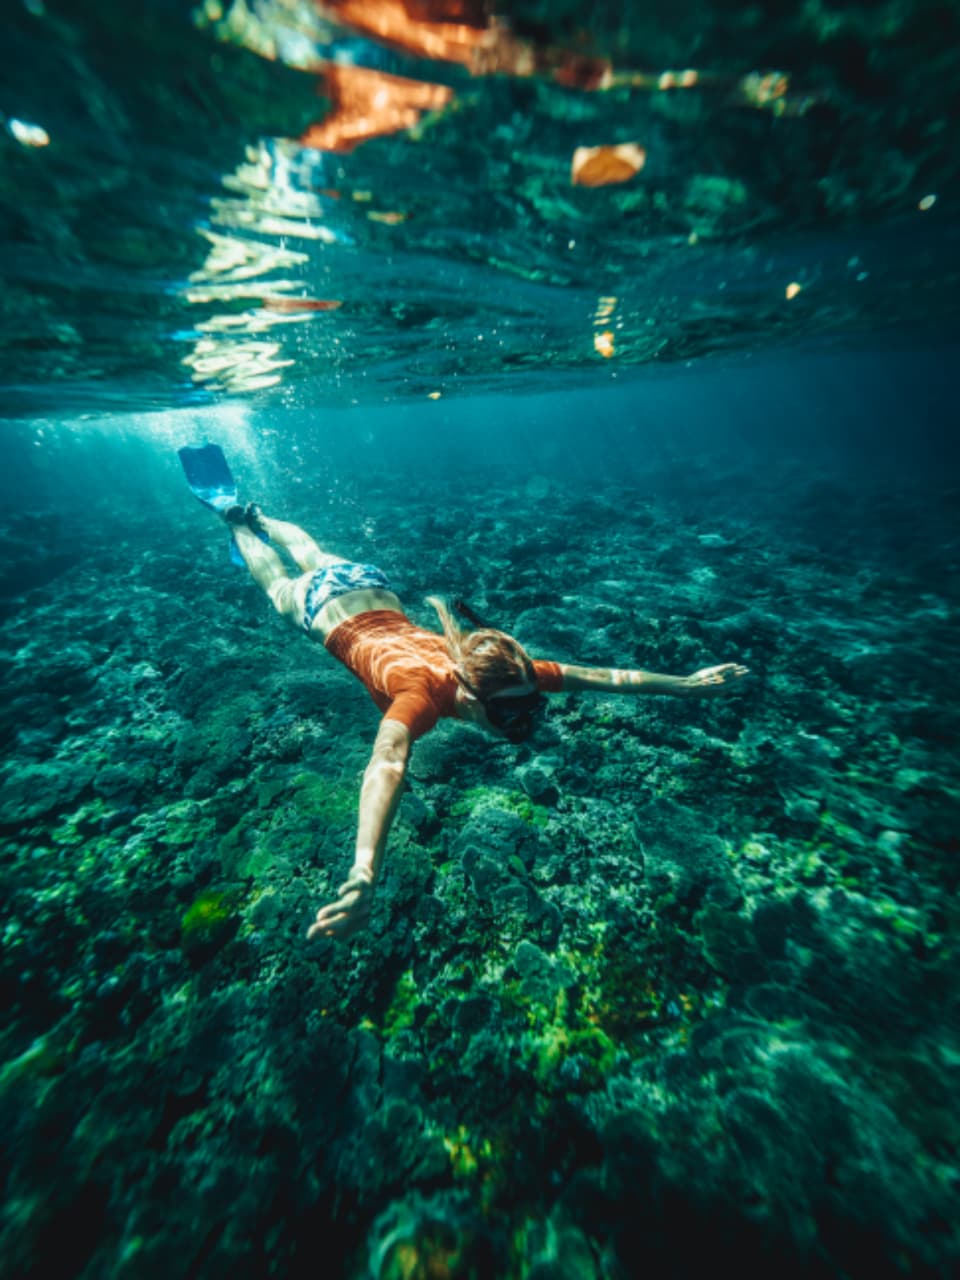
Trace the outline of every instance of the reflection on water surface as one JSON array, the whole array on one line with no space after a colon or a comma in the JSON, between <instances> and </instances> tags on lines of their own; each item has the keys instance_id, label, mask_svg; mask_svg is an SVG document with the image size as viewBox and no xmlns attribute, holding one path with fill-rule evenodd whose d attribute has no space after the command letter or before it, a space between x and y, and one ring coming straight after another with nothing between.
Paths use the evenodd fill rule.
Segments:
<instances>
[{"instance_id":1,"label":"reflection on water surface","mask_svg":"<svg viewBox=\"0 0 960 1280\"><path fill-rule=\"evenodd\" d=\"M2 151L5 377L15 388L13 407L114 402L148 405L251 392L285 404L440 396L492 387L507 375L516 391L545 386L558 368L617 378L639 367L803 342L851 343L906 329L939 332L956 324L957 240L950 221L957 166L943 86L956 69L955 15L920 4L873 16L859 9L680 4L657 16L596 9L586 30L580 6L352 0L209 0L191 11L157 3L128 7L30 1L12 15Z\"/></svg>"}]
</instances>

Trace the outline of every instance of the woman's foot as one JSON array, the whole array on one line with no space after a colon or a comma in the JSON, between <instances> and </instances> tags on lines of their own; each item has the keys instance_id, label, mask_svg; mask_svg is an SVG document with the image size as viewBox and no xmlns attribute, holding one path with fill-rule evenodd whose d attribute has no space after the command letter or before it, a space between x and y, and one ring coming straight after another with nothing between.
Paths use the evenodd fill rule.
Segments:
<instances>
[{"instance_id":1,"label":"woman's foot","mask_svg":"<svg viewBox=\"0 0 960 1280\"><path fill-rule=\"evenodd\" d=\"M254 532L260 535L266 535L266 529L262 517L262 510L258 504L254 503L249 503L244 510L243 515L243 522Z\"/></svg>"},{"instance_id":2,"label":"woman's foot","mask_svg":"<svg viewBox=\"0 0 960 1280\"><path fill-rule=\"evenodd\" d=\"M262 518L262 511L257 503L249 503L245 507L238 504L233 504L222 510L221 514L225 522L232 526L245 526L258 535L266 536L266 531Z\"/></svg>"}]
</instances>

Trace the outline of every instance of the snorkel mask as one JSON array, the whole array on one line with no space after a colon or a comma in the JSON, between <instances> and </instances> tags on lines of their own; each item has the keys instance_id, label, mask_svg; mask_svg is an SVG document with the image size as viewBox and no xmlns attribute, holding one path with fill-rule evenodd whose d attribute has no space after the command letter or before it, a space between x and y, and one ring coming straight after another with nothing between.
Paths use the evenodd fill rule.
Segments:
<instances>
[{"instance_id":1,"label":"snorkel mask","mask_svg":"<svg viewBox=\"0 0 960 1280\"><path fill-rule=\"evenodd\" d=\"M483 698L459 671L456 678L466 690L481 703L491 726L503 732L511 743L518 744L529 738L547 710L547 701L537 689L525 694L498 694Z\"/></svg>"},{"instance_id":2,"label":"snorkel mask","mask_svg":"<svg viewBox=\"0 0 960 1280\"><path fill-rule=\"evenodd\" d=\"M547 709L547 701L537 690L527 694L508 697L498 696L482 701L488 719L492 726L504 732L508 740L515 745L521 743L531 736L536 726L543 718Z\"/></svg>"},{"instance_id":3,"label":"snorkel mask","mask_svg":"<svg viewBox=\"0 0 960 1280\"><path fill-rule=\"evenodd\" d=\"M503 732L511 743L518 744L530 737L536 726L543 718L547 709L547 701L539 691L535 690L525 694L500 693L485 698L458 672L457 678L466 690L481 703L491 726ZM498 630L485 620L460 598L453 600L453 608L474 626L484 629Z\"/></svg>"}]
</instances>

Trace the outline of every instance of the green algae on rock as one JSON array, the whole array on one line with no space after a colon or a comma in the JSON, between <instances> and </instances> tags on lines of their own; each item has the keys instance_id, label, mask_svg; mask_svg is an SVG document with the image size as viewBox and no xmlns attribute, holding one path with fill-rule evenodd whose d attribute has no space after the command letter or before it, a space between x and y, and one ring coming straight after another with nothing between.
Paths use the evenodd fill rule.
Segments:
<instances>
[{"instance_id":1,"label":"green algae on rock","mask_svg":"<svg viewBox=\"0 0 960 1280\"><path fill-rule=\"evenodd\" d=\"M235 934L239 926L238 901L236 894L229 890L207 890L200 894L185 911L181 919L180 943L186 957L194 964L201 964L217 953Z\"/></svg>"}]
</instances>

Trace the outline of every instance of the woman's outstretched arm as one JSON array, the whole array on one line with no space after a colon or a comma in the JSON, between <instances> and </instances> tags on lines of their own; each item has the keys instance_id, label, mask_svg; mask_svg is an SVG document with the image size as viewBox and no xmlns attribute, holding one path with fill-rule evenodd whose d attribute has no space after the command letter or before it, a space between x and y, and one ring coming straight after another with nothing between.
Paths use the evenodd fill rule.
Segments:
<instances>
[{"instance_id":1,"label":"woman's outstretched arm","mask_svg":"<svg viewBox=\"0 0 960 1280\"><path fill-rule=\"evenodd\" d=\"M734 662L702 669L688 676L673 676L638 670L596 668L559 664L563 680L563 691L585 691L637 695L666 695L686 697L709 696L738 684L749 673L746 667Z\"/></svg>"},{"instance_id":2,"label":"woman's outstretched arm","mask_svg":"<svg viewBox=\"0 0 960 1280\"><path fill-rule=\"evenodd\" d=\"M347 880L339 887L337 899L321 908L307 935L308 940L319 936L345 938L364 927L370 912L373 887L380 869L387 838L401 795L412 742L409 729L397 720L385 719L381 722L370 760L364 772L361 789L355 859Z\"/></svg>"}]
</instances>

